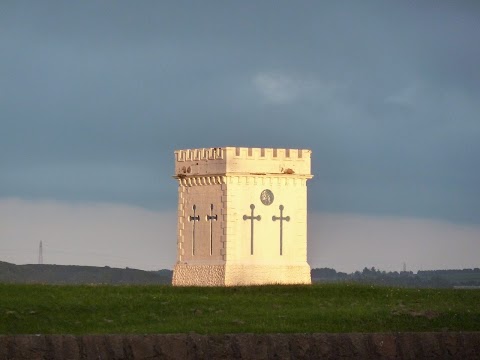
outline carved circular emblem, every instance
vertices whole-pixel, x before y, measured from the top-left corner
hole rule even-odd
[[[262,191],[260,195],[260,199],[263,204],[268,206],[269,205],[273,203],[274,199],[274,195],[272,191],[268,189],[266,189]]]

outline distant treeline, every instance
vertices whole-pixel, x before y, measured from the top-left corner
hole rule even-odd
[[[164,285],[171,284],[173,272],[168,269],[156,271],[146,271],[128,268],[120,268],[66,265],[39,265],[35,264],[23,265],[17,265],[0,261],[0,283],[34,283],[57,284],[112,284],[116,285],[137,284],[155,284]],[[410,271],[395,272],[387,272],[372,268],[365,267],[362,272],[358,271],[352,273],[338,272],[334,269],[328,268],[316,268],[311,270],[312,282],[355,282],[408,287],[421,287],[450,288],[456,286],[480,286],[480,269],[442,270],[418,271],[416,274]]]
[[[338,272],[334,269],[328,268],[316,268],[311,270],[312,282],[333,282],[346,281],[377,284],[394,286],[417,287],[451,288],[457,286],[480,286],[480,268],[457,270],[438,270],[418,271],[416,274],[411,271],[389,272],[379,270],[374,267],[370,268],[365,267],[362,272],[358,271],[350,274],[343,272]]]

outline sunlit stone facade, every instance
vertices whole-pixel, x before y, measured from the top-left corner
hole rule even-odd
[[[260,284],[311,284],[310,269],[307,260],[307,180],[311,179],[311,151],[303,149],[284,149],[226,147],[183,150],[175,151],[175,177],[178,181],[177,261],[174,268],[173,285],[182,286],[194,285],[201,286],[226,286]]]

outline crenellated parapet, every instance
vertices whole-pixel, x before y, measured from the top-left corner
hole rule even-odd
[[[202,160],[215,160],[224,158],[225,150],[224,148],[200,148],[198,149],[193,149],[177,150],[173,153],[175,153],[175,157],[177,162],[184,162]]]
[[[175,151],[175,177],[179,178],[197,175],[225,175],[236,174],[267,175],[271,174],[282,175],[295,175],[303,177],[311,178],[311,151],[306,149],[260,148],[234,147],[224,147],[222,148],[207,148],[179,150]]]

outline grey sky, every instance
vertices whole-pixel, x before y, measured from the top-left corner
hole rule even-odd
[[[172,173],[172,151],[176,148],[231,145],[277,147],[305,147],[313,149],[316,179],[311,186],[311,207],[318,210],[387,213],[451,219],[457,221],[480,222],[480,172],[477,159],[480,152],[480,45],[480,5],[475,2],[294,2],[90,2],[72,3],[68,2],[2,2],[0,20],[1,135],[1,196],[38,197],[72,200],[99,200],[132,203],[152,208],[175,207]]]
[[[476,1],[295,1],[246,1],[230,2],[208,1],[84,1],[80,2],[46,1],[2,1],[0,7],[0,198],[45,199],[74,203],[95,202],[126,204],[167,212],[176,208],[176,186],[173,175],[173,149],[218,146],[295,147],[312,149],[314,180],[310,183],[309,208],[316,212],[403,216],[444,220],[466,224],[480,224],[480,66],[480,3]]]

